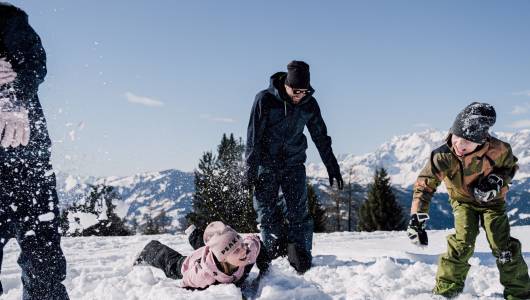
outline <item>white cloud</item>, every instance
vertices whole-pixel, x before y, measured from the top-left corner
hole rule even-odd
[[[529,96],[530,98],[530,90],[526,90],[524,91],[516,92],[512,93],[512,95],[517,96]]]
[[[201,114],[200,117],[202,119],[220,123],[235,123],[236,121],[236,120],[232,118],[222,117],[216,117],[212,116],[209,114]]]
[[[236,121],[235,119],[229,118],[213,118],[212,120],[216,122],[229,123],[235,123]]]
[[[524,114],[530,111],[530,103],[525,103],[521,105],[518,105],[514,106],[513,111],[512,109],[512,114],[517,115]]]
[[[136,95],[131,92],[127,92],[126,91],[125,96],[130,103],[138,104],[150,107],[160,107],[164,105],[164,103],[158,100],[151,98],[143,96]]]
[[[519,120],[512,123],[511,126],[511,127],[516,128],[530,128],[530,119],[522,119],[524,120]]]

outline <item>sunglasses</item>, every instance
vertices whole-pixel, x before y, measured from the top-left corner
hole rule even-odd
[[[308,95],[312,93],[312,91],[307,89],[305,90],[297,89],[293,89],[293,94],[297,95],[301,94]]]

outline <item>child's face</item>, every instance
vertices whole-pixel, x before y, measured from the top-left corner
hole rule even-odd
[[[248,258],[247,258],[249,251],[247,244],[243,243],[239,243],[239,244],[234,251],[233,251],[226,257],[225,261],[231,265],[240,267],[245,266],[248,264]]]
[[[479,144],[470,141],[463,138],[457,136],[453,134],[451,140],[452,145],[455,152],[459,157],[462,157],[466,155],[475,151]]]

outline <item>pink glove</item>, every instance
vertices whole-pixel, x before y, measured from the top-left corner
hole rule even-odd
[[[15,148],[21,145],[25,146],[29,143],[30,133],[30,128],[28,112],[26,108],[17,105],[15,91],[11,84],[6,85],[0,85],[0,145],[5,148],[11,147]]]
[[[2,85],[12,83],[15,79],[17,75],[13,70],[11,64],[4,58],[0,58],[0,85]]]

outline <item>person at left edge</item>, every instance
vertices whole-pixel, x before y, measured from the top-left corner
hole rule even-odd
[[[38,35],[29,24],[27,14],[19,8],[6,3],[0,3],[0,269],[2,261],[4,245],[12,238],[16,238],[21,252],[18,261],[22,271],[23,300],[60,300],[69,299],[65,287],[62,283],[66,276],[66,261],[60,246],[61,237],[58,231],[59,215],[56,181],[50,162],[50,149],[51,145],[46,126],[46,122],[37,94],[39,85],[43,82],[46,72],[46,55]],[[0,294],[3,292],[0,284]]]

